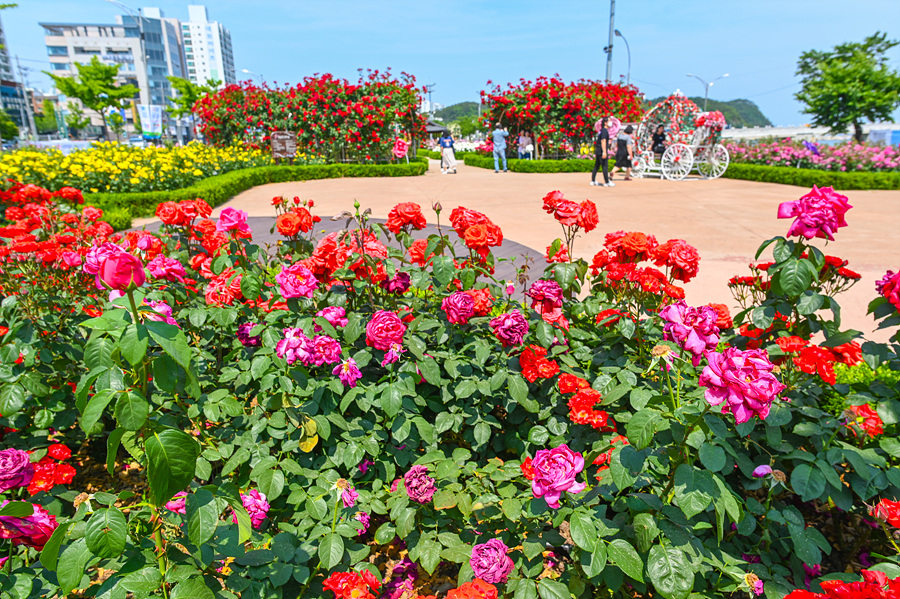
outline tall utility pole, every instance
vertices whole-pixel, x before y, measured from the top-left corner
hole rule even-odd
[[[606,78],[607,81],[612,81],[612,69],[613,47],[614,36],[615,28],[614,24],[615,6],[615,0],[610,0],[609,36],[608,37],[607,55]]]
[[[36,141],[38,140],[38,134],[34,118],[32,104],[28,100],[26,85],[27,85],[23,69],[21,66],[18,56],[16,54],[16,63],[21,81],[25,107],[28,117],[28,123]]]

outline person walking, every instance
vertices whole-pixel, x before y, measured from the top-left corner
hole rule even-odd
[[[591,186],[599,186],[613,187],[616,185],[610,182],[608,171],[609,149],[609,133],[607,127],[607,118],[602,118],[600,122],[600,129],[596,136],[594,141],[595,161],[594,167],[592,173]],[[604,183],[596,183],[596,177],[598,170],[601,166],[604,179]]]
[[[441,149],[441,170],[442,174],[449,174],[452,169],[452,174],[457,174],[457,162],[455,158],[454,141],[451,135],[448,131],[444,131],[439,141]]]
[[[629,124],[623,131],[619,133],[616,140],[617,145],[615,166],[610,174],[610,179],[612,179],[614,174],[620,169],[624,168],[626,173],[624,180],[628,181],[631,180],[631,171],[633,160],[633,139],[631,135],[635,129]]]
[[[494,130],[492,134],[493,146],[493,154],[495,169],[495,173],[499,172],[499,160],[502,159],[503,168],[503,172],[508,172],[506,155],[507,139],[509,132],[502,126],[500,122],[496,122]]]

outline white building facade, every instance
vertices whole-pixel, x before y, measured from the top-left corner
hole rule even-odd
[[[181,31],[184,47],[188,79],[195,84],[203,85],[210,80],[222,82],[222,85],[237,83],[230,31],[217,21],[210,21],[206,7],[201,5],[188,5],[189,21],[181,23]]]

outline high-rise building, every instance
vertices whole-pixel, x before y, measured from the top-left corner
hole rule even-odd
[[[26,98],[23,87],[18,81],[14,73],[13,66],[3,29],[2,22],[0,22],[0,108],[6,111],[13,121],[21,128],[26,121],[25,116],[25,106]]]
[[[219,81],[225,84],[237,83],[234,62],[230,32],[219,22],[209,20],[206,7],[202,5],[188,5],[189,20],[181,24],[188,78],[195,84],[204,84],[209,80]]]
[[[0,20],[0,80],[14,80],[13,68],[2,23]]]

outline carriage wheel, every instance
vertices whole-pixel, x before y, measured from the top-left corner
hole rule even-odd
[[[728,151],[722,144],[717,144],[707,152],[707,159],[698,165],[698,170],[704,178],[713,179],[717,178],[723,175],[728,167],[730,159]]]
[[[669,146],[663,155],[661,161],[661,168],[664,176],[672,180],[683,180],[689,173],[693,165],[693,155],[691,149],[685,144],[676,143]]]
[[[632,169],[632,175],[636,178],[643,178],[647,174],[648,170],[648,164],[646,160],[645,154],[646,153],[642,152],[634,159]]]

